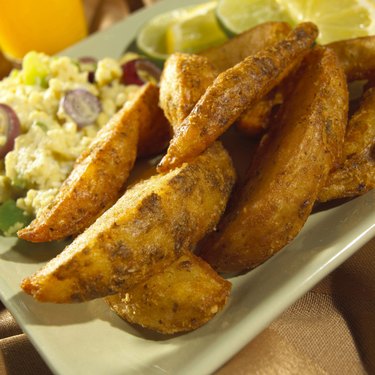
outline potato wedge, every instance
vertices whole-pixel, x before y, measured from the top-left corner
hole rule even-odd
[[[240,63],[220,74],[200,99],[190,114],[181,125],[173,137],[166,154],[159,165],[159,171],[164,172],[194,158],[202,152],[232,125],[235,120],[248,108],[263,97],[277,85],[301,60],[311,48],[318,33],[317,27],[311,23],[303,23],[298,26],[289,34],[287,38],[272,46],[244,59]]]
[[[153,276],[146,281],[125,292],[110,296],[106,300],[114,311],[121,317],[130,323],[137,324],[143,327],[165,334],[171,334],[193,330],[205,324],[217,314],[225,305],[230,293],[231,283],[221,277],[204,261],[191,253],[187,252],[162,272]]]
[[[19,231],[18,236],[23,239],[33,242],[43,242],[61,239],[71,235],[75,235],[81,232],[95,221],[95,219],[118,199],[136,159],[140,127],[144,128],[153,121],[158,101],[158,89],[155,85],[150,83],[142,88],[132,102],[126,103],[122,109],[101,129],[89,147],[79,157],[71,173],[60,189],[55,199],[38,216],[29,226]]]
[[[192,250],[201,238],[215,227],[224,210],[235,179],[235,174],[230,157],[218,141],[192,163],[187,163],[165,175],[157,175],[135,185],[126,191],[124,195],[83,233],[79,236],[61,253],[38,272],[22,281],[22,289],[40,301],[62,303],[77,302],[105,296],[133,287],[159,272],[169,265],[186,251]]]
[[[292,240],[300,231],[311,211],[318,194],[339,154],[339,144],[342,147],[348,107],[348,93],[345,75],[333,51],[317,47],[307,57],[295,80],[295,88],[290,97],[286,99],[279,115],[278,120],[263,139],[255,154],[250,167],[247,181],[238,194],[233,197],[233,202],[217,229],[202,246],[201,256],[219,272],[238,272],[253,268],[266,260]]]
[[[277,89],[271,91],[268,95],[256,103],[247,110],[241,115],[237,121],[237,129],[244,134],[251,137],[261,135],[268,128],[272,113],[273,108],[277,105],[282,103],[283,99],[282,92]]]
[[[329,175],[325,185],[319,193],[318,200],[324,202],[335,199],[352,197],[364,194],[375,187],[375,87],[367,90],[362,98],[360,106],[350,120],[347,129],[344,145],[344,161],[339,167],[334,169]]]
[[[206,50],[199,53],[199,55],[206,57],[218,72],[222,72],[232,67],[251,55],[253,55],[263,49],[269,47],[286,38],[286,37],[291,30],[290,24],[283,22],[265,22],[254,27],[232,38],[220,45]]]
[[[182,122],[189,114],[196,103],[204,93],[209,85],[212,84],[218,73],[206,57],[191,54],[181,53],[174,53],[169,57],[165,63],[160,82],[160,105],[175,132],[178,129]]]
[[[335,51],[344,70],[347,77],[348,81],[359,80],[363,80],[375,78],[375,35],[356,38],[334,42],[327,45],[327,47]]]

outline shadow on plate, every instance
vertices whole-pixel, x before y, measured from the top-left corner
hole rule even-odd
[[[6,261],[10,262],[23,263],[39,263],[46,262],[54,257],[62,251],[69,241],[62,241],[47,243],[32,243],[28,242],[18,239],[7,251],[0,255],[0,259]]]

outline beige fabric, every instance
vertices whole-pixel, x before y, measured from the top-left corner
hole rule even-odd
[[[298,374],[312,375],[331,374],[354,375],[358,374],[375,373],[375,239],[374,239],[292,306],[222,368],[217,371],[217,375],[228,375],[237,374],[241,375]],[[9,312],[0,303],[0,375],[51,375],[50,371],[25,335],[20,329]],[[102,30],[142,6],[142,1],[104,0],[85,0],[86,10],[90,31]],[[156,0],[143,0],[144,5],[151,5]],[[0,57],[0,67],[10,65]]]

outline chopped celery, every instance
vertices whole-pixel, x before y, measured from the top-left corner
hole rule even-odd
[[[17,231],[25,226],[33,219],[22,210],[16,206],[16,201],[9,199],[0,205],[0,231],[6,236],[10,236],[14,235]]]
[[[35,124],[35,125],[39,127],[45,132],[47,132],[48,128],[48,126],[44,123],[40,121],[36,121]]]
[[[48,65],[44,60],[42,54],[35,52],[30,52],[23,58],[22,69],[22,75],[24,83],[28,85],[38,85],[44,88],[48,88],[48,79],[49,69]]]

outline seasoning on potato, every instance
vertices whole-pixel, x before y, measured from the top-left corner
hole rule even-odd
[[[235,178],[235,174],[230,157],[218,141],[204,153],[190,163],[186,163],[166,174],[154,176],[133,186],[109,209],[96,220],[84,233],[79,236],[60,254],[49,262],[39,271],[22,282],[22,289],[39,301],[60,303],[79,302],[109,295],[134,286],[144,281],[154,274],[158,273],[171,264],[186,251],[191,251],[202,237],[216,226],[226,206]]]
[[[166,334],[190,331],[200,327],[215,316],[226,304],[232,284],[218,275],[205,261],[191,253],[187,252],[162,272],[152,276],[146,281],[124,292],[105,298],[114,311],[121,317],[131,323]]]
[[[115,203],[119,197],[136,159],[140,127],[146,126],[154,121],[155,113],[159,110],[158,103],[158,89],[153,83],[147,83],[137,94],[131,102],[127,102],[121,110],[113,116],[111,120],[100,130],[89,147],[79,156],[71,173],[62,185],[55,199],[41,211],[35,220],[27,227],[17,232],[20,238],[33,242],[44,242],[61,239],[78,234],[90,225],[108,208]]]
[[[345,75],[334,53],[330,49],[317,48],[308,55],[294,78],[295,86],[293,91],[283,104],[278,117],[267,134],[262,140],[252,160],[247,181],[233,198],[229,209],[214,233],[203,243],[200,255],[219,272],[238,272],[250,269],[262,263],[287,244],[298,234],[308,217],[319,192],[339,155],[343,144],[348,108],[348,93]]]
[[[232,125],[237,118],[249,107],[259,100],[275,87],[301,60],[311,48],[318,34],[318,28],[313,23],[303,23],[290,32],[286,38],[273,46],[260,51],[256,54],[248,57],[233,67],[220,74],[208,88],[173,137],[166,154],[159,164],[159,171],[163,172],[180,165],[184,162],[192,159],[201,153]]]
[[[361,101],[360,107],[351,118],[348,125],[344,143],[343,162],[334,168],[329,175],[327,180],[324,186],[319,193],[318,200],[323,202],[335,199],[353,197],[361,195],[367,192],[375,187],[375,86],[367,90],[364,94]]]

